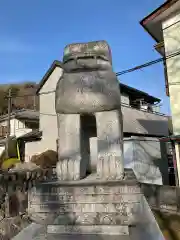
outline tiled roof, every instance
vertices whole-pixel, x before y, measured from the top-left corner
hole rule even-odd
[[[31,138],[40,138],[42,135],[42,131],[39,131],[38,129],[36,130],[32,130],[31,132],[27,133],[24,135],[18,138],[26,139]]]
[[[15,114],[16,117],[19,118],[31,119],[38,120],[39,118],[39,112],[38,111],[25,109],[21,111],[16,113]]]
[[[42,135],[42,131],[39,131],[38,129],[36,130],[32,130],[32,131],[21,136],[16,139],[18,139],[22,139],[27,140],[29,138],[40,138]],[[6,142],[6,137],[2,138],[0,138],[0,146],[4,145]],[[10,139],[12,139],[12,140],[17,138],[15,137],[17,136],[11,136]]]
[[[51,65],[50,67],[45,74],[40,82],[39,82],[36,93],[38,94],[41,89],[45,83],[48,79],[49,77],[57,66],[60,66],[58,67],[63,68],[63,63],[57,60],[55,60]]]

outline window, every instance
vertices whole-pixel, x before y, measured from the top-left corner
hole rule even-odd
[[[36,129],[40,128],[39,127],[39,122],[35,121],[27,121],[23,122],[25,123],[25,128]]]

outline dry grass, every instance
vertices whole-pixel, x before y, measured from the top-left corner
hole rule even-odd
[[[173,214],[169,213],[162,212],[155,210],[153,210],[153,212],[161,230],[162,231],[164,236],[166,240],[180,240],[180,215]]]

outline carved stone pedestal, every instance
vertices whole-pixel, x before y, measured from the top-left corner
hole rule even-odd
[[[68,182],[46,182],[38,185],[33,189],[29,195],[29,213],[34,221],[38,223],[42,223],[46,222],[47,226],[47,234],[50,236],[71,235],[80,235],[82,236],[93,235],[129,236],[129,225],[136,224],[137,218],[136,214],[141,207],[141,202],[142,194],[132,172],[128,170],[123,181],[98,181],[94,175],[90,176],[84,180]]]

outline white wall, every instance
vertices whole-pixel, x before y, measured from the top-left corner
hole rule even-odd
[[[159,112],[161,112],[161,108],[160,105],[152,105],[153,112],[161,113]]]
[[[1,156],[5,148],[5,146],[0,146],[0,156]]]
[[[176,135],[180,135],[180,54],[177,55],[172,57],[166,60],[167,72],[169,88],[170,100],[172,118],[173,130],[173,134]],[[180,11],[177,11],[177,12],[170,15],[167,18],[162,24],[163,33],[166,57],[170,55],[180,51]],[[179,143],[175,143],[176,159],[177,164],[178,178],[180,179],[180,147]],[[180,185],[180,180],[179,182]]]
[[[62,68],[58,67],[56,67],[40,91],[40,131],[42,131],[42,147],[43,151],[45,151],[49,149],[54,150],[56,150],[56,140],[58,136],[57,129],[57,120],[55,108],[55,92],[57,83],[62,74]],[[46,92],[51,92],[49,93]]]
[[[55,108],[55,92],[57,83],[62,74],[62,68],[61,68],[57,66],[49,77],[49,78],[41,89],[39,93],[40,95],[40,131],[42,131],[42,137],[41,141],[35,142],[27,142],[25,145],[25,161],[29,161],[33,155],[41,153],[47,150],[52,150],[56,151],[56,140],[58,136],[57,127],[57,118]]]
[[[170,100],[171,107],[172,119],[174,134],[178,135],[179,133],[180,135],[180,55],[178,55],[173,57],[166,60],[167,72],[169,86]],[[164,21],[162,25],[163,31],[165,50],[166,56],[173,54],[178,51],[180,51],[180,11],[175,14],[170,16]]]
[[[130,103],[129,96],[127,94],[123,93],[121,93],[121,103],[123,103],[129,105]]]
[[[44,152],[44,145],[42,144],[43,142],[41,139],[40,141],[36,141],[28,142],[25,143],[25,162],[29,162],[31,159],[33,155],[37,155],[43,152]]]

